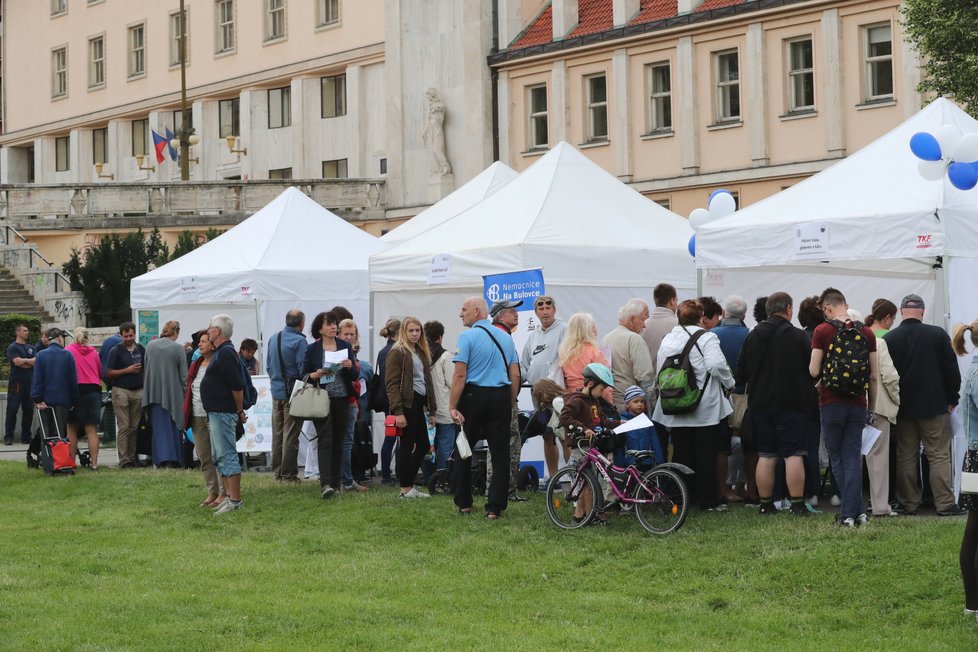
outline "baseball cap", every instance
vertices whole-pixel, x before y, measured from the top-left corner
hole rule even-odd
[[[494,318],[501,312],[506,309],[512,308],[516,308],[523,305],[523,300],[515,301],[505,299],[494,302],[490,310],[490,316]]]
[[[62,337],[70,338],[73,336],[66,331],[56,327],[51,327],[47,332],[47,334],[50,339],[56,339]]]
[[[923,300],[919,295],[913,294],[908,294],[902,300],[900,306],[901,309],[924,309],[925,305]]]

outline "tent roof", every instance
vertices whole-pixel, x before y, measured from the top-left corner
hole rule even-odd
[[[435,204],[381,237],[380,239],[390,244],[394,244],[405,241],[453,218],[496,192],[517,177],[518,173],[504,163],[497,161],[471,180]]]
[[[695,270],[686,246],[692,233],[685,219],[647,199],[599,167],[567,143],[561,142],[505,187],[455,217],[370,259],[371,287],[426,284],[430,256],[450,252],[452,284],[481,284],[481,275],[543,266],[548,283],[597,285],[642,279],[644,285],[664,281],[686,287],[695,286]]]
[[[386,244],[325,209],[296,188],[291,186],[267,205],[220,237],[166,265],[133,279],[131,287],[131,303],[134,308],[174,304],[282,299],[334,299],[368,297],[366,269],[368,257],[387,248]],[[181,289],[184,279],[196,278],[196,291]]]
[[[947,99],[938,99],[896,128],[850,156],[802,182],[720,220],[706,224],[697,234],[697,264],[704,267],[745,267],[798,262],[797,226],[808,223],[827,226],[828,251],[816,257],[820,260],[848,260],[920,257],[949,254],[978,256],[978,229],[975,225],[978,191],[959,191],[947,181],[927,181],[917,170],[918,160],[909,149],[910,136],[923,130],[934,134],[944,125],[956,125],[963,133],[978,132],[978,122]]]

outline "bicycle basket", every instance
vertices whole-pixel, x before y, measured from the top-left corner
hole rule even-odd
[[[608,430],[596,434],[592,440],[592,445],[598,448],[600,452],[606,455],[612,453],[619,448],[625,446],[626,436],[623,434],[618,434]]]

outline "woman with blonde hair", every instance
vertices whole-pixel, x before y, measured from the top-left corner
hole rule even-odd
[[[78,399],[69,415],[67,432],[71,447],[73,457],[77,452],[79,435],[82,430],[87,438],[90,458],[90,468],[95,471],[98,467],[99,439],[97,429],[101,415],[101,363],[97,349],[88,345],[89,333],[87,328],[79,327],[74,330],[74,342],[66,347],[66,351],[70,352],[74,359],[77,372],[79,393]]]
[[[955,327],[952,338],[952,348],[958,356],[966,356],[965,332],[969,333],[972,346],[972,362],[963,378],[960,407],[967,445],[963,467],[964,473],[978,473],[978,319],[967,325],[961,324]],[[960,506],[968,511],[968,518],[965,527],[959,557],[959,561],[965,594],[965,613],[975,615],[978,619],[978,494],[962,494],[959,501]]]
[[[583,370],[589,364],[595,362],[602,364],[610,368],[610,364],[605,354],[598,348],[597,327],[592,315],[588,313],[575,313],[568,321],[567,332],[559,347],[557,361],[561,368],[564,378],[564,384],[568,393],[582,391],[584,385]],[[612,388],[608,387],[602,395],[607,401],[612,402]]]
[[[428,427],[433,427],[436,402],[431,373],[430,353],[427,341],[423,334],[423,325],[416,317],[403,318],[396,343],[389,352],[386,365],[385,384],[391,414],[395,415],[395,425],[401,430],[400,443],[396,465],[400,489],[400,496],[404,498],[426,498],[430,496],[414,488],[414,482],[423,459],[429,450]]]

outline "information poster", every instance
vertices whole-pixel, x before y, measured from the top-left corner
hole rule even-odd
[[[794,258],[799,259],[817,259],[824,258],[829,252],[829,232],[828,225],[823,223],[807,223],[796,226]]]
[[[152,340],[158,337],[160,333],[159,311],[153,310],[139,310],[137,313],[138,327],[138,340],[140,344],[146,345]]]
[[[432,285],[447,284],[451,282],[451,254],[439,254],[431,257],[430,262],[427,281],[427,285]]]
[[[270,389],[270,378],[266,375],[252,376],[252,381],[258,393],[257,403],[246,411],[247,417],[244,436],[237,443],[237,452],[242,453],[251,453],[270,452],[272,448],[272,397]]]

